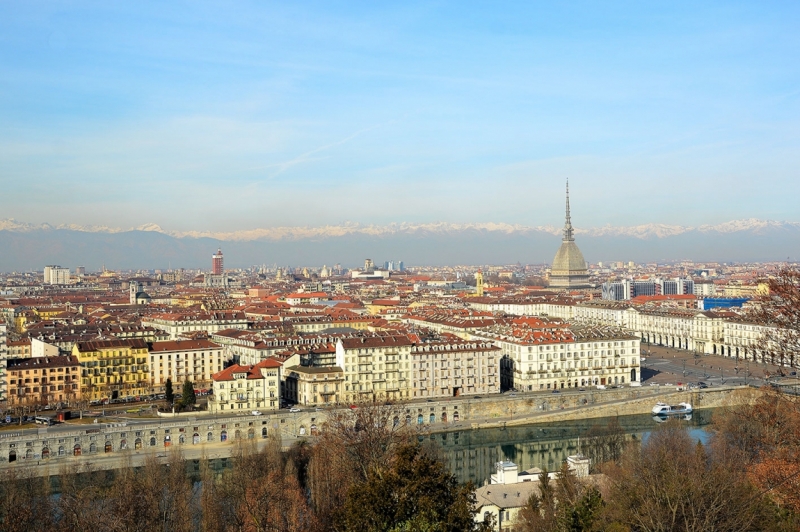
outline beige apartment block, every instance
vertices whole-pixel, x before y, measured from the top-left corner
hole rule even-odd
[[[163,392],[167,379],[170,379],[175,387],[188,380],[193,383],[195,389],[211,388],[213,374],[222,371],[224,362],[223,347],[208,340],[181,340],[158,342],[152,343],[150,347],[150,376],[154,392]]]
[[[490,342],[466,342],[462,341],[452,342],[444,341],[424,343],[411,348],[413,393],[414,397],[437,398],[496,393],[500,392],[500,382],[499,365],[501,349]]]
[[[398,400],[412,398],[411,356],[412,340],[406,335],[374,335],[339,339],[336,345],[336,366],[343,369],[345,382],[344,399],[349,402],[370,402],[391,399]]]
[[[284,397],[290,402],[306,406],[320,406],[336,404],[342,402],[344,387],[344,374],[342,368],[326,366],[321,367],[307,366],[295,366],[285,370],[285,382]]]
[[[213,395],[209,399],[208,405],[211,412],[218,413],[266,409],[280,409],[280,388],[282,365],[278,360],[268,359],[253,365],[242,366],[235,364],[213,375]]]

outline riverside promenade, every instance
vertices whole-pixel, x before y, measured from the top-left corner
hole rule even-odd
[[[265,445],[269,436],[280,436],[284,448],[299,439],[313,438],[322,428],[331,410],[306,410],[294,413],[285,411],[267,412],[262,415],[223,416],[194,414],[163,419],[114,418],[107,423],[85,424],[66,424],[52,427],[0,433],[0,471],[12,468],[33,469],[37,475],[55,475],[64,467],[87,470],[110,469],[141,465],[149,455],[167,461],[170,451],[179,451],[186,460],[215,459],[233,456],[239,444],[250,443],[258,448]],[[399,403],[390,406],[397,424],[407,424],[422,432],[438,433],[649,413],[656,401],[673,402],[688,401],[698,408],[716,408],[751,403],[763,392],[757,389],[741,386],[723,386],[700,390],[679,390],[674,386],[644,386],[602,390],[570,391],[562,393],[510,393],[480,398],[453,398],[440,401]]]

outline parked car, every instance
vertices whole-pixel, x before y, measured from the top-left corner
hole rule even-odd
[[[300,409],[296,407],[293,407],[289,409],[290,413],[296,413],[301,412],[301,409]]]
[[[257,410],[253,410],[251,413],[251,415],[256,416],[261,416],[262,414],[261,412]]]
[[[556,389],[553,389],[552,393],[555,394],[556,394],[560,393],[560,390]]]

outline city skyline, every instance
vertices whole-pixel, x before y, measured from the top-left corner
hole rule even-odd
[[[695,227],[751,218],[797,221],[798,170],[798,91],[796,4],[722,4],[652,6],[575,4],[563,7],[508,5],[503,10],[450,3],[345,7],[241,4],[233,10],[213,4],[57,5],[6,5],[0,8],[0,73],[3,83],[0,166],[6,190],[0,202],[1,216],[33,224],[71,224],[130,228],[154,223],[171,232],[235,233],[258,228],[409,224],[505,224],[531,227],[560,225],[563,181],[571,180],[576,229],[660,224]]]

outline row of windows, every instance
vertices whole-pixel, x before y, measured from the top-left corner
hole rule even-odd
[[[180,353],[175,355],[175,360],[186,359],[198,357],[198,353],[186,353],[180,354]],[[219,356],[223,353],[219,352],[213,353],[209,352],[209,357]],[[199,355],[200,358],[205,358],[206,353],[202,351]],[[155,356],[151,354],[151,362],[155,362]],[[163,360],[165,355],[159,355],[159,360]],[[167,360],[172,360],[172,355],[167,355]]]
[[[54,375],[49,378],[49,381],[53,382],[58,381],[70,381],[70,376],[58,376],[57,379]],[[20,384],[25,383],[32,383],[30,382],[36,383],[40,382],[39,378],[26,378],[24,379],[20,378],[19,381]],[[10,382],[12,384],[17,384],[17,379],[11,379]],[[42,378],[41,381],[43,383],[49,382],[47,378]],[[77,379],[77,375],[72,378]]]
[[[598,351],[593,351],[569,352],[560,354],[561,358],[582,358],[596,356],[611,356],[613,352],[610,350],[602,350]],[[626,349],[614,349],[613,354],[616,355],[625,354]],[[528,360],[534,360],[536,356],[535,354],[528,354]],[[551,356],[548,352],[546,355],[546,360],[551,360]],[[637,349],[630,349],[630,354],[635,354]],[[560,355],[553,354],[554,358]],[[544,357],[543,354],[540,358]]]
[[[69,373],[72,372],[77,372],[79,368],[77,367],[69,367],[67,368],[51,368],[51,373],[54,372],[62,373],[65,372]],[[23,370],[13,370],[9,372],[13,376],[19,376],[23,374]],[[30,375],[31,370],[24,370],[24,375]],[[42,370],[42,375],[46,374],[46,370]],[[39,370],[33,370],[35,374]]]
[[[77,389],[79,385],[75,384],[70,385],[69,384],[65,385],[55,385],[49,386],[49,391],[52,391],[68,389]],[[41,387],[35,386],[31,388],[18,388],[17,393],[21,395],[24,393],[38,393]],[[42,386],[40,391],[44,392],[48,391],[48,386]]]

